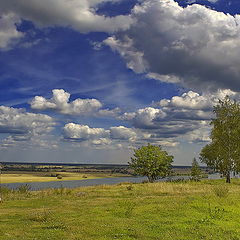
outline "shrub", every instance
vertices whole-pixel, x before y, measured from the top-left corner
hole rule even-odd
[[[202,172],[198,163],[195,157],[192,162],[191,175],[191,180],[194,181],[200,181],[201,175]]]
[[[58,174],[57,175],[57,179],[62,179],[62,175]]]

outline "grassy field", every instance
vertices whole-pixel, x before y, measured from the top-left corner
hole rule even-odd
[[[1,182],[4,183],[29,182],[44,182],[53,181],[72,180],[93,179],[101,178],[114,177],[121,176],[125,176],[127,175],[119,174],[98,173],[88,173],[68,172],[55,172],[51,173],[41,172],[14,172],[10,173],[3,173],[1,176]],[[53,177],[53,176],[58,174],[62,175],[62,179],[58,179],[57,177]],[[51,174],[53,175],[52,177]]]
[[[240,239],[240,181],[235,180],[230,185],[226,185],[222,180],[206,181],[199,182],[179,183],[126,184],[111,186],[101,186],[72,189],[45,190],[36,192],[29,192],[24,188],[14,192],[3,188],[3,201],[0,205],[0,239],[7,240],[41,239],[92,240],[132,239],[147,240],[182,240],[198,240],[203,239],[210,240],[235,240]]]

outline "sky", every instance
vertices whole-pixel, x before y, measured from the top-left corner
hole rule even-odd
[[[194,157],[198,158],[199,152],[210,140],[210,121],[214,116],[212,111],[214,106],[227,95],[236,100],[240,100],[240,2],[236,0],[70,0],[0,0],[0,161],[75,163],[125,164],[129,161],[134,149],[149,144],[161,145],[163,149],[174,156],[174,165],[190,165]]]

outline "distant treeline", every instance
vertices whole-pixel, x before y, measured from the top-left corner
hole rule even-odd
[[[8,171],[6,172],[17,171],[21,171],[42,172],[82,172],[87,173],[87,172],[91,173],[95,172],[95,173],[99,172],[110,173],[119,173],[130,174],[131,170],[129,169],[128,165],[115,165],[97,164],[93,164],[89,165],[85,164],[56,164],[52,163],[48,164],[36,163],[9,163],[3,162],[5,163],[1,163],[2,169],[3,172]]]
[[[1,164],[3,172],[4,171],[17,171],[50,172],[54,171],[58,172],[93,172],[117,173],[132,174],[132,170],[130,169],[128,165],[112,164],[92,164],[58,163],[36,163],[16,162],[2,162]],[[187,174],[191,171],[191,166],[173,166],[172,169],[173,173],[177,174]],[[201,167],[202,170],[207,173],[211,173],[213,171],[212,170],[206,167]]]

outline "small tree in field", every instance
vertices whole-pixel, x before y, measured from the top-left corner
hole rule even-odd
[[[193,158],[191,170],[191,176],[192,180],[196,181],[200,181],[199,180],[201,176],[201,172],[202,172],[196,159],[197,158]]]
[[[143,146],[139,148],[134,150],[134,157],[131,158],[131,162],[129,162],[130,167],[133,169],[136,174],[144,176],[147,176],[149,182],[153,182],[158,179],[157,178],[166,176],[170,173],[171,165],[172,161],[173,163],[173,156],[169,155],[166,151],[162,150],[161,146],[157,146],[149,144],[147,146]]]

